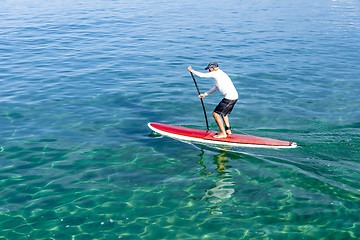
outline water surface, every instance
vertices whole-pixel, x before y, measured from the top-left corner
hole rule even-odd
[[[19,1],[5,0],[0,3],[0,167],[0,235],[5,239],[287,239],[360,239],[360,147],[359,72],[360,2],[351,0],[289,1],[256,0],[251,2],[226,0],[221,2],[136,1]],[[240,98],[231,116],[233,132],[295,141],[303,146],[289,150],[249,149],[218,149],[207,146],[196,146],[152,135],[146,123],[157,122],[204,129],[205,125],[199,100],[187,66],[202,71],[209,61],[215,61],[229,74],[238,90]],[[208,116],[222,96],[218,92],[204,99]],[[205,92],[213,85],[212,80],[197,78],[200,89]],[[216,124],[210,119],[211,128],[216,130]]]

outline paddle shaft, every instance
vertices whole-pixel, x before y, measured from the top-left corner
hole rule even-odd
[[[204,99],[200,98],[202,105],[203,110],[205,118],[207,130],[209,130],[209,128],[207,116],[205,108],[203,101],[203,100]],[[194,82],[197,89],[198,94],[200,95],[200,92],[196,81],[194,76],[192,72],[190,72]]]

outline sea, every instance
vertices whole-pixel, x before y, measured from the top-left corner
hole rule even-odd
[[[156,239],[337,239],[360,239],[360,1],[356,0],[225,0],[219,1],[129,0],[0,0],[0,239],[25,240]],[[179,141],[153,133],[148,127],[149,121],[206,130],[204,115],[196,88],[187,67],[203,72],[209,61],[217,61],[220,68],[230,76],[239,93],[239,99],[230,117],[232,132],[297,142],[299,147],[292,149],[273,149],[238,147],[218,147]],[[223,96],[218,92],[203,98],[211,130],[218,130],[211,113]],[[213,79],[195,77],[201,93],[215,85]]]

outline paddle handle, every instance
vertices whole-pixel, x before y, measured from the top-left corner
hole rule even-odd
[[[203,101],[203,100],[204,99],[200,98],[204,114],[206,123],[207,130],[209,130],[209,128],[207,116],[205,108]],[[198,93],[200,96],[200,92],[196,81],[194,76],[192,72],[190,72],[192,77]]]

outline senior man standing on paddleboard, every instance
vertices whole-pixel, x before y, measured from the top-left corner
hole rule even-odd
[[[214,136],[214,138],[225,138],[229,135],[231,135],[231,129],[228,116],[231,112],[238,99],[238,94],[236,89],[230,78],[226,73],[221,70],[216,62],[210,62],[204,70],[209,70],[209,73],[203,73],[193,70],[190,65],[187,70],[199,77],[214,78],[216,84],[208,91],[199,95],[199,98],[202,98],[208,95],[214,93],[218,89],[222,93],[224,97],[221,101],[216,107],[213,112],[213,116],[221,132],[221,133]],[[223,126],[225,122],[225,127]]]

